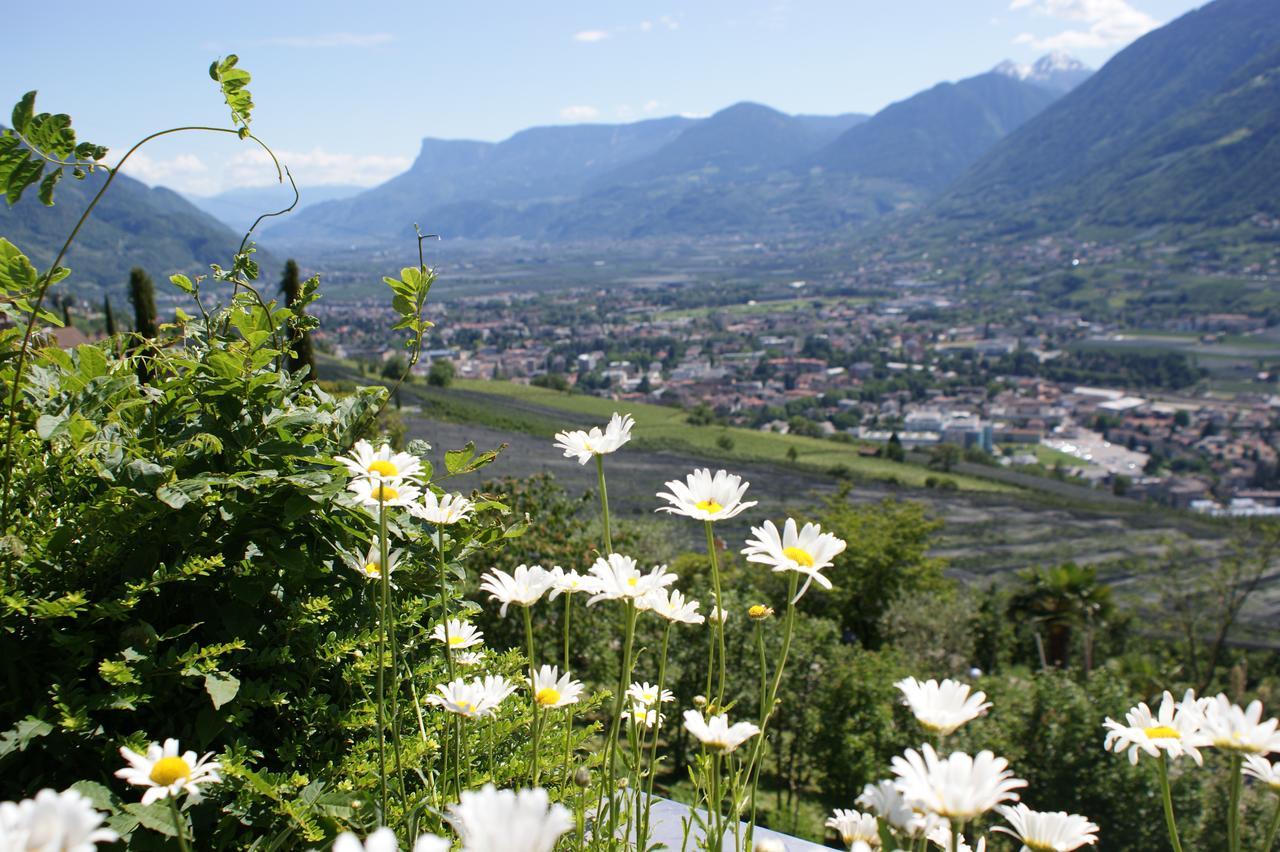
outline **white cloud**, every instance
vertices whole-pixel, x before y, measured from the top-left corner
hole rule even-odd
[[[153,158],[143,151],[136,151],[126,162],[122,172],[151,186],[161,185],[182,192],[205,194],[219,191],[217,179],[210,173],[210,169],[198,156],[191,154],[181,154],[171,158]]]
[[[1042,37],[1026,32],[1019,34],[1013,43],[1030,45],[1042,50],[1066,50],[1102,48],[1126,44],[1158,27],[1160,23],[1148,14],[1135,8],[1126,0],[1011,0],[1010,10],[1029,9],[1040,15],[1072,22],[1078,25],[1049,36]]]
[[[658,18],[660,24],[669,30],[678,30],[680,25],[677,19],[670,16],[664,15]]]
[[[658,109],[662,104],[656,100],[648,100],[643,107],[643,112],[650,113]]]
[[[370,48],[384,45],[395,41],[394,35],[387,33],[366,33],[338,32],[336,33],[318,34],[302,36],[281,36],[264,39],[262,43],[269,46],[275,46],[299,48],[333,48],[337,47]]]
[[[276,151],[281,163],[289,168],[299,186],[314,186],[330,184],[349,184],[368,186],[380,183],[408,169],[412,162],[410,157],[373,154],[351,154],[330,152],[318,147],[308,152]],[[267,153],[259,149],[240,152],[228,162],[224,182],[230,187],[270,185],[276,183],[276,172]]]
[[[653,23],[649,20],[645,20],[640,23],[639,27],[642,32],[647,32],[651,31],[653,27]]]
[[[600,30],[589,30],[576,33],[573,37],[576,41],[587,43],[593,43],[602,41],[608,38],[610,34],[606,31]]]
[[[600,114],[599,110],[593,106],[585,105],[572,105],[560,109],[560,117],[571,121],[588,121],[597,118]]]

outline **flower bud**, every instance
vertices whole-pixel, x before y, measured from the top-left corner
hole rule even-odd
[[[749,618],[755,621],[762,621],[772,617],[775,611],[769,606],[762,604],[755,604],[748,608],[748,614]]]
[[[700,709],[705,707],[707,704],[707,697],[700,695],[695,695],[693,699],[694,706]]]
[[[785,846],[781,841],[774,838],[765,838],[763,837],[756,840],[753,846],[753,852],[786,852]]]
[[[579,767],[575,772],[573,778],[574,784],[581,788],[586,788],[590,786],[591,782],[590,771],[585,767]]]
[[[625,777],[617,779],[617,788],[620,790],[626,790],[629,786],[629,779]]]

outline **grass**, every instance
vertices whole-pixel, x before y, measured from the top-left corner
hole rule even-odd
[[[961,474],[940,474],[918,466],[860,455],[856,446],[822,439],[763,432],[738,427],[692,426],[687,423],[687,414],[679,409],[629,401],[616,401],[499,381],[457,380],[453,386],[460,391],[516,401],[549,412],[561,411],[594,419],[604,424],[614,411],[631,414],[637,425],[635,445],[650,450],[679,449],[710,459],[797,465],[822,471],[845,470],[853,477],[894,481],[910,486],[923,487],[930,477],[951,479],[960,490],[982,492],[1017,492],[1011,486]],[[527,407],[517,414],[498,408],[490,409],[494,416],[516,417],[526,415]],[[546,415],[528,412],[540,419],[545,430]],[[794,449],[794,462],[787,454]]]
[[[1037,458],[1040,464],[1047,468],[1051,469],[1060,461],[1064,467],[1089,467],[1091,463],[1070,454],[1054,449],[1043,444],[1006,444],[1001,446],[1002,450],[1008,455],[1026,453],[1033,455]]]

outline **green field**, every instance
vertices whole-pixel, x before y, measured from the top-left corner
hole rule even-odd
[[[826,471],[844,466],[852,476],[880,480],[896,480],[905,485],[924,488],[926,479],[931,477],[952,479],[962,491],[1007,492],[1018,490],[1007,485],[960,474],[939,474],[922,467],[860,455],[856,445],[838,443],[822,439],[762,432],[744,428],[688,425],[686,413],[679,409],[628,401],[615,401],[500,381],[458,380],[453,384],[457,391],[520,402],[523,408],[518,412],[498,408],[492,414],[509,420],[530,414],[537,418],[525,431],[544,432],[547,428],[546,412],[560,411],[597,420],[603,425],[614,411],[631,414],[636,420],[635,445],[648,449],[679,449],[712,459],[791,464],[787,451],[795,449],[795,465]],[[576,428],[577,422],[566,422],[562,428]],[[733,443],[729,449],[721,445],[726,437]],[[523,406],[534,406],[542,412],[526,410]]]

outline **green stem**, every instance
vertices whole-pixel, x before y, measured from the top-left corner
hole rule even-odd
[[[190,847],[187,840],[185,830],[185,821],[181,814],[177,804],[176,797],[172,794],[167,797],[173,818],[176,835],[179,847],[182,852],[190,852]]]
[[[719,656],[718,667],[718,684],[715,708],[717,713],[723,712],[726,670],[725,639],[724,635],[727,618],[727,612],[721,593],[720,575],[713,531],[713,525],[711,521],[706,521],[705,526],[708,551],[710,560],[716,606],[719,610],[720,618],[716,619]]]
[[[1182,847],[1179,838],[1173,809],[1170,785],[1168,777],[1167,758],[1166,753],[1162,751],[1157,764],[1166,826],[1174,852],[1182,852]]]
[[[597,465],[598,480],[602,509],[602,516],[606,555],[613,554],[610,518],[607,489],[604,472],[602,455],[596,453],[595,457]]]
[[[379,524],[380,532],[379,551],[380,555],[379,570],[382,585],[379,625],[377,671],[377,714],[381,818],[385,822],[387,818],[387,793],[385,739],[385,712],[384,708],[385,690],[384,678],[387,616],[389,600],[389,580],[387,568],[388,551],[386,538],[387,532],[387,520],[381,488],[379,488]]]
[[[798,579],[798,574],[791,571],[788,592],[788,606],[785,618],[783,643],[772,685],[766,697],[762,690],[762,701],[760,728],[748,767],[751,787],[752,816],[751,825],[754,829],[755,813],[754,809],[760,774],[762,770],[765,744],[768,724],[771,719],[792,642],[796,615],[795,596]],[[762,639],[758,644],[763,678],[763,672],[765,663]]]
[[[638,849],[644,849],[648,834],[656,771],[656,756],[661,729],[662,715],[661,711],[662,697],[664,687],[669,645],[669,639],[673,622],[667,621],[664,627],[657,683],[657,714],[655,721],[648,763],[649,771],[645,791],[645,797],[641,827],[643,833],[638,836]]]
[[[617,783],[616,773],[617,745],[623,703],[631,671],[631,656],[637,612],[632,601],[627,599],[623,651],[608,740],[606,744],[608,751],[608,772],[602,772],[596,812],[597,828],[600,823],[600,817],[606,794],[609,798],[609,820],[608,839],[612,842],[616,828],[616,809],[613,797],[613,792]]]
[[[959,821],[952,821],[950,845],[951,852],[958,852],[960,839],[963,831],[963,823]]]
[[[566,784],[571,783],[573,771],[571,765],[572,739],[573,705],[566,705],[564,756],[562,762],[564,770],[564,779]],[[565,605],[563,625],[563,674],[567,675],[569,671],[570,653],[570,626],[572,593],[565,593]]]
[[[1273,849],[1278,827],[1280,829],[1280,796],[1276,796],[1276,805],[1269,823],[1265,842],[1261,849],[1265,852],[1269,852]]]
[[[1240,852],[1241,844],[1239,823],[1240,819],[1240,800],[1242,784],[1242,775],[1241,768],[1242,758],[1238,752],[1233,752],[1229,760],[1230,770],[1232,775],[1230,788],[1228,822],[1228,839],[1230,852]]]
[[[758,621],[756,625],[755,633],[760,679],[759,708],[759,726],[761,730],[761,739],[767,722],[767,716],[770,709],[767,703],[768,685],[768,675],[763,634],[763,621]],[[756,752],[762,752],[762,742],[757,742],[753,752],[752,759],[748,766],[748,780],[751,784],[750,793],[750,816],[748,824],[747,847],[751,847],[757,815],[756,801],[759,773],[756,761]]]
[[[396,621],[397,617],[394,601],[389,592],[389,575],[383,580],[388,589],[388,607],[389,615],[388,628],[392,667],[391,676],[392,685],[390,699],[391,733],[396,775],[396,785],[400,794],[402,808],[407,812],[409,808],[402,765],[400,723],[398,705],[398,698],[400,690],[400,655],[396,635]]]
[[[443,528],[438,526],[436,532],[436,543],[439,559],[440,611],[440,615],[444,639],[445,654],[449,681],[451,682],[455,679],[453,657],[449,629],[447,579],[447,571],[445,555],[443,548]]]
[[[528,656],[529,675],[531,698],[532,724],[532,746],[533,750],[531,764],[531,785],[537,788],[539,775],[539,754],[540,720],[539,705],[537,699],[535,681],[536,668],[535,659],[535,650],[532,626],[531,607],[524,605],[523,609]]]

